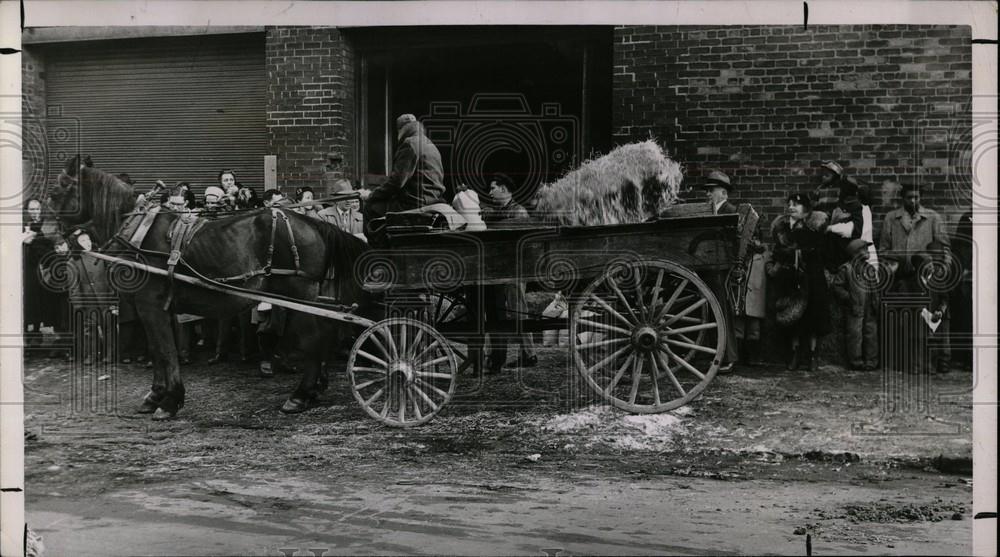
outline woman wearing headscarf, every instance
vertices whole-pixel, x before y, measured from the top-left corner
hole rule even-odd
[[[771,228],[774,248],[768,271],[776,298],[775,306],[777,323],[790,339],[791,354],[788,365],[789,370],[798,370],[801,346],[805,344],[807,367],[812,372],[816,369],[815,353],[818,339],[831,331],[830,314],[830,297],[824,269],[825,265],[823,256],[828,218],[822,211],[813,210],[813,202],[809,193],[794,193],[787,197],[786,213],[773,221]]]

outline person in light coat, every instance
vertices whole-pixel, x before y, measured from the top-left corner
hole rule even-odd
[[[317,214],[318,218],[343,230],[361,239],[365,240],[363,216],[359,208],[359,201],[355,199],[336,201],[332,206],[320,210]],[[320,295],[335,299],[339,297],[333,275],[334,270],[330,268],[321,287]],[[355,191],[347,179],[341,179],[333,184],[333,195],[349,193]]]
[[[344,231],[364,240],[363,218],[360,208],[360,202],[356,199],[349,199],[336,202],[332,205],[319,211],[318,215],[321,220],[334,225]],[[341,179],[334,183],[332,189],[333,195],[352,193],[354,190],[349,180]]]
[[[760,363],[761,332],[762,322],[767,316],[766,291],[766,262],[769,258],[769,254],[764,246],[756,238],[751,246],[750,262],[748,266],[748,273],[744,305],[741,312],[735,316],[734,331],[739,343],[738,351],[741,363],[752,366]]]

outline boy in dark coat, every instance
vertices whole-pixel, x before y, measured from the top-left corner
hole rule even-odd
[[[841,303],[843,308],[847,357],[850,369],[872,371],[876,369],[878,358],[878,296],[873,280],[875,276],[867,261],[868,243],[860,239],[854,239],[849,242],[846,248],[848,260],[839,267],[830,287],[834,295]]]

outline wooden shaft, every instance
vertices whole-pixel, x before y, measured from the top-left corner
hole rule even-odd
[[[289,301],[271,297],[261,293],[238,291],[181,274],[174,273],[173,279],[182,282],[210,290],[269,304],[288,309],[345,322],[364,327],[371,327],[375,322],[365,318],[351,314],[313,306],[303,303]],[[91,251],[86,251],[81,254],[116,264],[123,264],[133,268],[164,277],[168,276],[168,271],[139,262],[119,258]]]

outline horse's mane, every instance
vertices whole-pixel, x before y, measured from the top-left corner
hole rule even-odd
[[[305,216],[303,220],[309,223],[322,237],[326,245],[326,268],[335,268],[334,277],[338,290],[347,293],[346,299],[357,302],[361,305],[367,294],[362,287],[362,278],[357,276],[356,263],[369,248],[366,242],[332,224]]]
[[[123,220],[123,216],[134,209],[136,197],[133,187],[113,175],[95,168],[85,167],[81,171],[84,179],[80,181],[91,189],[86,196],[81,190],[81,201],[84,205],[84,210],[90,215],[94,234],[98,243],[107,242],[119,229]]]

